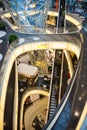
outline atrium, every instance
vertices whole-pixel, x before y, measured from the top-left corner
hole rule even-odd
[[[86,81],[87,77],[87,56],[86,52],[87,48],[86,27],[86,17],[80,14],[77,14],[73,8],[73,7],[68,5],[68,1],[62,0],[58,1],[58,0],[4,0],[0,2],[0,130],[86,130],[87,126],[87,93],[86,91],[87,85]]]

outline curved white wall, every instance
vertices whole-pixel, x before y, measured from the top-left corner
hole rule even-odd
[[[37,89],[35,90],[28,91],[28,90],[23,94],[21,103],[20,116],[20,130],[22,130],[22,125],[23,117],[23,113],[24,105],[26,98],[32,94],[41,94],[45,96],[49,96],[49,93],[45,91]]]
[[[79,58],[81,48],[80,48],[76,45],[72,43],[67,42],[63,42],[57,41],[59,42],[51,41],[47,41],[43,42],[29,43],[21,45],[15,48],[10,47],[8,51],[9,53],[9,57],[7,63],[5,63],[5,66],[3,76],[2,74],[0,81],[1,79],[0,86],[0,130],[3,130],[4,118],[4,111],[5,105],[6,95],[8,82],[12,66],[15,59],[20,55],[26,52],[33,50],[49,49],[62,49],[66,50],[71,51],[76,54],[77,58]]]

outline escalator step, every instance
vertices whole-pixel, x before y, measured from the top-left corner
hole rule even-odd
[[[57,104],[57,102],[53,101],[51,101],[50,104],[53,105]]]
[[[53,104],[51,103],[56,104],[56,100],[54,99],[53,98],[50,102],[51,104]]]
[[[56,108],[57,107],[52,107],[51,106],[50,111],[54,111]]]
[[[54,111],[50,111],[50,114],[54,114]]]
[[[49,107],[52,108],[56,108],[56,104],[53,104]]]
[[[53,112],[52,115],[50,112],[49,118],[53,116]]]

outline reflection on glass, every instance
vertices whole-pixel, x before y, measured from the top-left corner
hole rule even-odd
[[[28,27],[30,28],[34,27],[32,28],[39,28],[37,27],[43,28],[45,27],[47,18],[47,13],[49,4],[49,0],[4,0],[5,4],[5,5],[8,9],[10,12],[12,17],[17,25],[22,26]]]

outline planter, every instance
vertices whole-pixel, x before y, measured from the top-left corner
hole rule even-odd
[[[11,44],[13,41],[18,40],[18,36],[14,34],[10,34],[12,35],[9,35],[8,40],[9,40],[9,44]]]
[[[0,30],[6,29],[5,28],[5,24],[1,23],[0,24]]]

